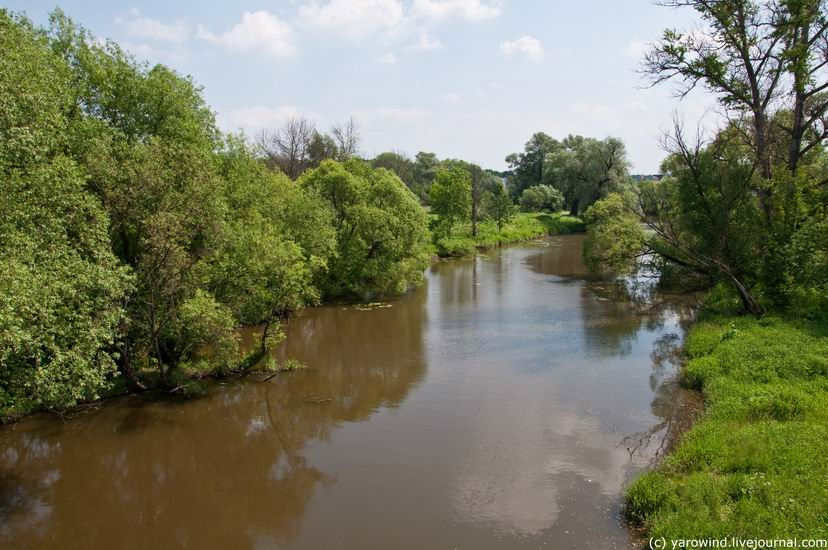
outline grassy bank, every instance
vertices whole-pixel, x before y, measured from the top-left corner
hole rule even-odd
[[[478,224],[478,231],[476,236],[472,238],[470,222],[465,222],[454,227],[450,236],[436,241],[437,254],[442,257],[452,257],[468,255],[476,250],[494,247],[509,243],[524,241],[544,235],[566,234],[585,230],[583,222],[578,218],[561,213],[552,214],[532,213],[519,213],[499,231],[496,224],[490,220]]]
[[[746,318],[720,317],[701,321],[691,330],[686,343],[687,362],[682,375],[684,384],[702,391],[707,409],[693,428],[684,436],[675,450],[657,469],[638,478],[627,490],[626,503],[629,520],[643,527],[648,536],[670,539],[739,537],[748,538],[824,538],[828,533],[828,327],[825,323]]]

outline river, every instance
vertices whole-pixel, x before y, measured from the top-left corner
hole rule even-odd
[[[0,548],[386,549],[629,548],[633,543],[621,519],[621,495],[626,482],[665,449],[682,397],[675,383],[676,355],[691,308],[684,300],[662,296],[648,303],[608,279],[587,277],[580,258],[582,235],[544,239],[485,252],[474,258],[433,263],[421,288],[378,306],[332,305],[305,310],[287,326],[287,339],[276,354],[304,361],[308,369],[282,373],[266,381],[257,375],[213,387],[198,399],[124,397],[67,418],[40,414],[0,429]]]

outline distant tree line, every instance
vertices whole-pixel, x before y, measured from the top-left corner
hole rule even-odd
[[[573,215],[581,214],[594,202],[629,183],[628,163],[624,143],[618,138],[609,137],[602,140],[580,136],[568,136],[562,140],[554,139],[541,131],[531,137],[521,152],[511,154],[505,158],[511,169],[507,178],[511,194],[519,199],[526,190],[536,186],[549,186],[562,194],[564,207]]]

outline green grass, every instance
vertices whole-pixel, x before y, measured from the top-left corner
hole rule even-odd
[[[746,538],[825,538],[828,534],[828,327],[824,323],[745,318],[719,317],[699,322],[689,333],[685,349],[688,361],[682,372],[683,384],[702,390],[706,407],[702,418],[686,433],[672,454],[655,470],[636,479],[626,492],[626,511],[630,520],[644,528],[648,536],[670,539],[739,537]]]
[[[450,237],[438,239],[436,245],[438,255],[442,257],[452,257],[469,255],[480,249],[491,248],[505,244],[529,240],[540,236],[571,233],[584,230],[584,224],[580,219],[563,213],[551,214],[529,213],[519,213],[498,232],[495,222],[485,221],[478,224],[478,232],[475,238],[471,236],[471,226],[470,222],[459,224],[454,227]]]

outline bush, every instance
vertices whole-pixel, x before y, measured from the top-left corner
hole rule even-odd
[[[528,188],[523,191],[520,197],[519,202],[522,210],[526,212],[540,212],[547,211],[552,213],[557,212],[562,208],[564,200],[563,194],[555,188],[549,185],[537,185]]]
[[[635,268],[637,258],[644,246],[644,233],[638,220],[627,205],[628,197],[615,193],[591,205],[585,213],[584,219],[587,225],[587,235],[583,247],[583,259],[589,270],[595,272],[605,269],[619,273],[625,273]]]

